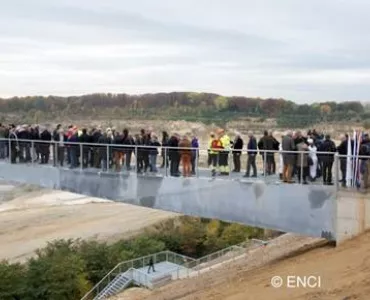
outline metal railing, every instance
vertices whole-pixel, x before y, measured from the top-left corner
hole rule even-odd
[[[250,239],[248,241],[222,249],[218,251],[205,256],[200,258],[193,262],[190,262],[184,266],[189,270],[191,270],[191,272],[187,274],[187,277],[194,276],[198,276],[202,270],[210,268],[215,265],[224,263],[225,261],[234,260],[238,257],[246,253],[246,251],[250,251],[254,249],[267,244],[269,242],[263,240],[255,239]]]
[[[147,274],[139,270],[140,269],[148,266],[151,257],[153,259],[153,263],[156,264],[162,262],[171,262],[178,265],[182,265],[189,261],[194,261],[195,259],[179,254],[169,251],[163,251],[161,252],[131,260],[122,262],[118,264],[105,276],[80,300],[93,299],[97,295],[118,275],[123,273],[131,269],[138,271],[139,276],[141,281],[136,281],[137,284],[140,284],[150,288],[150,284],[153,278],[150,274]]]
[[[138,285],[144,286],[150,288],[154,287],[152,283],[157,277],[139,270],[142,268],[147,267],[151,258],[153,259],[153,263],[157,264],[161,262],[170,262],[177,265],[177,266],[166,271],[166,275],[171,275],[172,280],[175,280],[200,275],[202,270],[207,269],[216,264],[222,263],[226,261],[233,260],[237,257],[244,254],[248,251],[266,244],[269,242],[256,239],[252,239],[237,245],[231,246],[213,253],[197,259],[189,257],[170,251],[164,251],[150,255],[127,261],[122,262],[118,264],[80,300],[87,300],[94,299],[99,293],[105,289],[114,278],[120,274],[131,271],[132,280]]]
[[[102,172],[126,172],[135,171],[139,173],[152,174],[158,173],[162,176],[178,176],[185,175],[181,157],[185,155],[191,155],[191,175],[198,177],[209,177],[213,176],[211,169],[218,169],[221,165],[226,167],[228,174],[219,177],[223,179],[237,179],[242,177],[243,173],[247,175],[256,175],[268,182],[276,182],[279,178],[269,175],[281,174],[284,168],[284,158],[290,156],[293,175],[301,185],[307,183],[309,176],[308,158],[311,154],[307,151],[295,151],[249,150],[245,149],[239,150],[220,151],[220,149],[214,149],[167,147],[157,147],[145,145],[131,145],[67,142],[35,140],[7,139],[0,139],[0,145],[6,153],[5,160],[11,163],[23,163],[33,165],[39,162],[43,165],[47,165],[60,168],[68,165],[72,169],[96,169]],[[330,152],[316,152],[318,169],[323,168],[323,161],[329,157],[330,162],[328,172],[332,173],[332,184],[339,188],[341,166],[340,160],[349,158],[353,160],[370,160],[370,156],[360,156],[356,155],[348,156]],[[255,165],[258,174],[246,174],[248,167],[253,171]],[[159,165],[157,159],[162,156],[162,168],[158,168]],[[314,184],[325,183],[320,180],[316,180]],[[179,172],[182,165],[182,174]]]

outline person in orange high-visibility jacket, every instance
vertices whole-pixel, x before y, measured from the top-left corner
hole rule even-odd
[[[226,134],[224,130],[220,130],[220,140],[222,147],[222,151],[220,151],[219,156],[219,161],[220,175],[229,175],[230,171],[229,165],[228,162],[229,154],[231,147],[231,142],[230,137]]]
[[[213,134],[211,134],[211,137],[209,141],[209,165],[213,168],[211,169],[212,175],[213,177],[214,175],[215,177],[218,164],[218,159],[219,151],[222,150],[222,144],[220,140]]]

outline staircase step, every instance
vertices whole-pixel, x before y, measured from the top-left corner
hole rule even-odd
[[[121,273],[116,276],[103,290],[99,293],[95,299],[100,300],[102,300],[106,298],[114,295],[122,291],[128,284],[131,280],[125,273]]]

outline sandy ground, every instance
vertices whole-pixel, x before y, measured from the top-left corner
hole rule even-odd
[[[277,300],[335,300],[370,299],[370,231],[361,236],[347,242],[336,248],[330,245],[323,245],[310,250],[308,244],[305,239],[293,241],[291,247],[296,248],[293,252],[285,251],[283,258],[277,256],[279,251],[283,251],[286,245],[281,245],[280,249],[264,248],[261,253],[253,257],[246,258],[237,263],[233,263],[209,274],[192,279],[175,282],[158,290],[150,292],[139,289],[115,298],[135,300],[142,299],[179,299],[188,300],[192,299],[253,300],[266,300],[270,299]],[[312,287],[299,287],[293,282],[288,289],[287,283],[287,276],[315,276],[315,280],[320,278],[320,287],[317,286],[316,282],[312,280]],[[271,284],[272,276],[281,276],[284,284],[279,288],[274,288]],[[307,245],[300,248],[293,245],[298,243]],[[273,255],[271,251],[277,252]]]
[[[146,227],[165,219],[176,216],[176,214],[99,199],[66,192],[45,190],[26,186],[15,187],[1,182],[0,187],[0,259],[7,259],[11,261],[23,261],[32,255],[36,249],[45,246],[47,242],[57,239],[78,238],[84,239],[89,238],[111,241],[124,237],[128,237]]]

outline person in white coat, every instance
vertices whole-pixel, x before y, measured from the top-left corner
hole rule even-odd
[[[308,139],[309,147],[308,146],[309,154],[309,172],[311,180],[311,181],[315,181],[317,176],[317,169],[318,163],[317,152],[317,148],[314,144],[314,142],[312,138]]]

